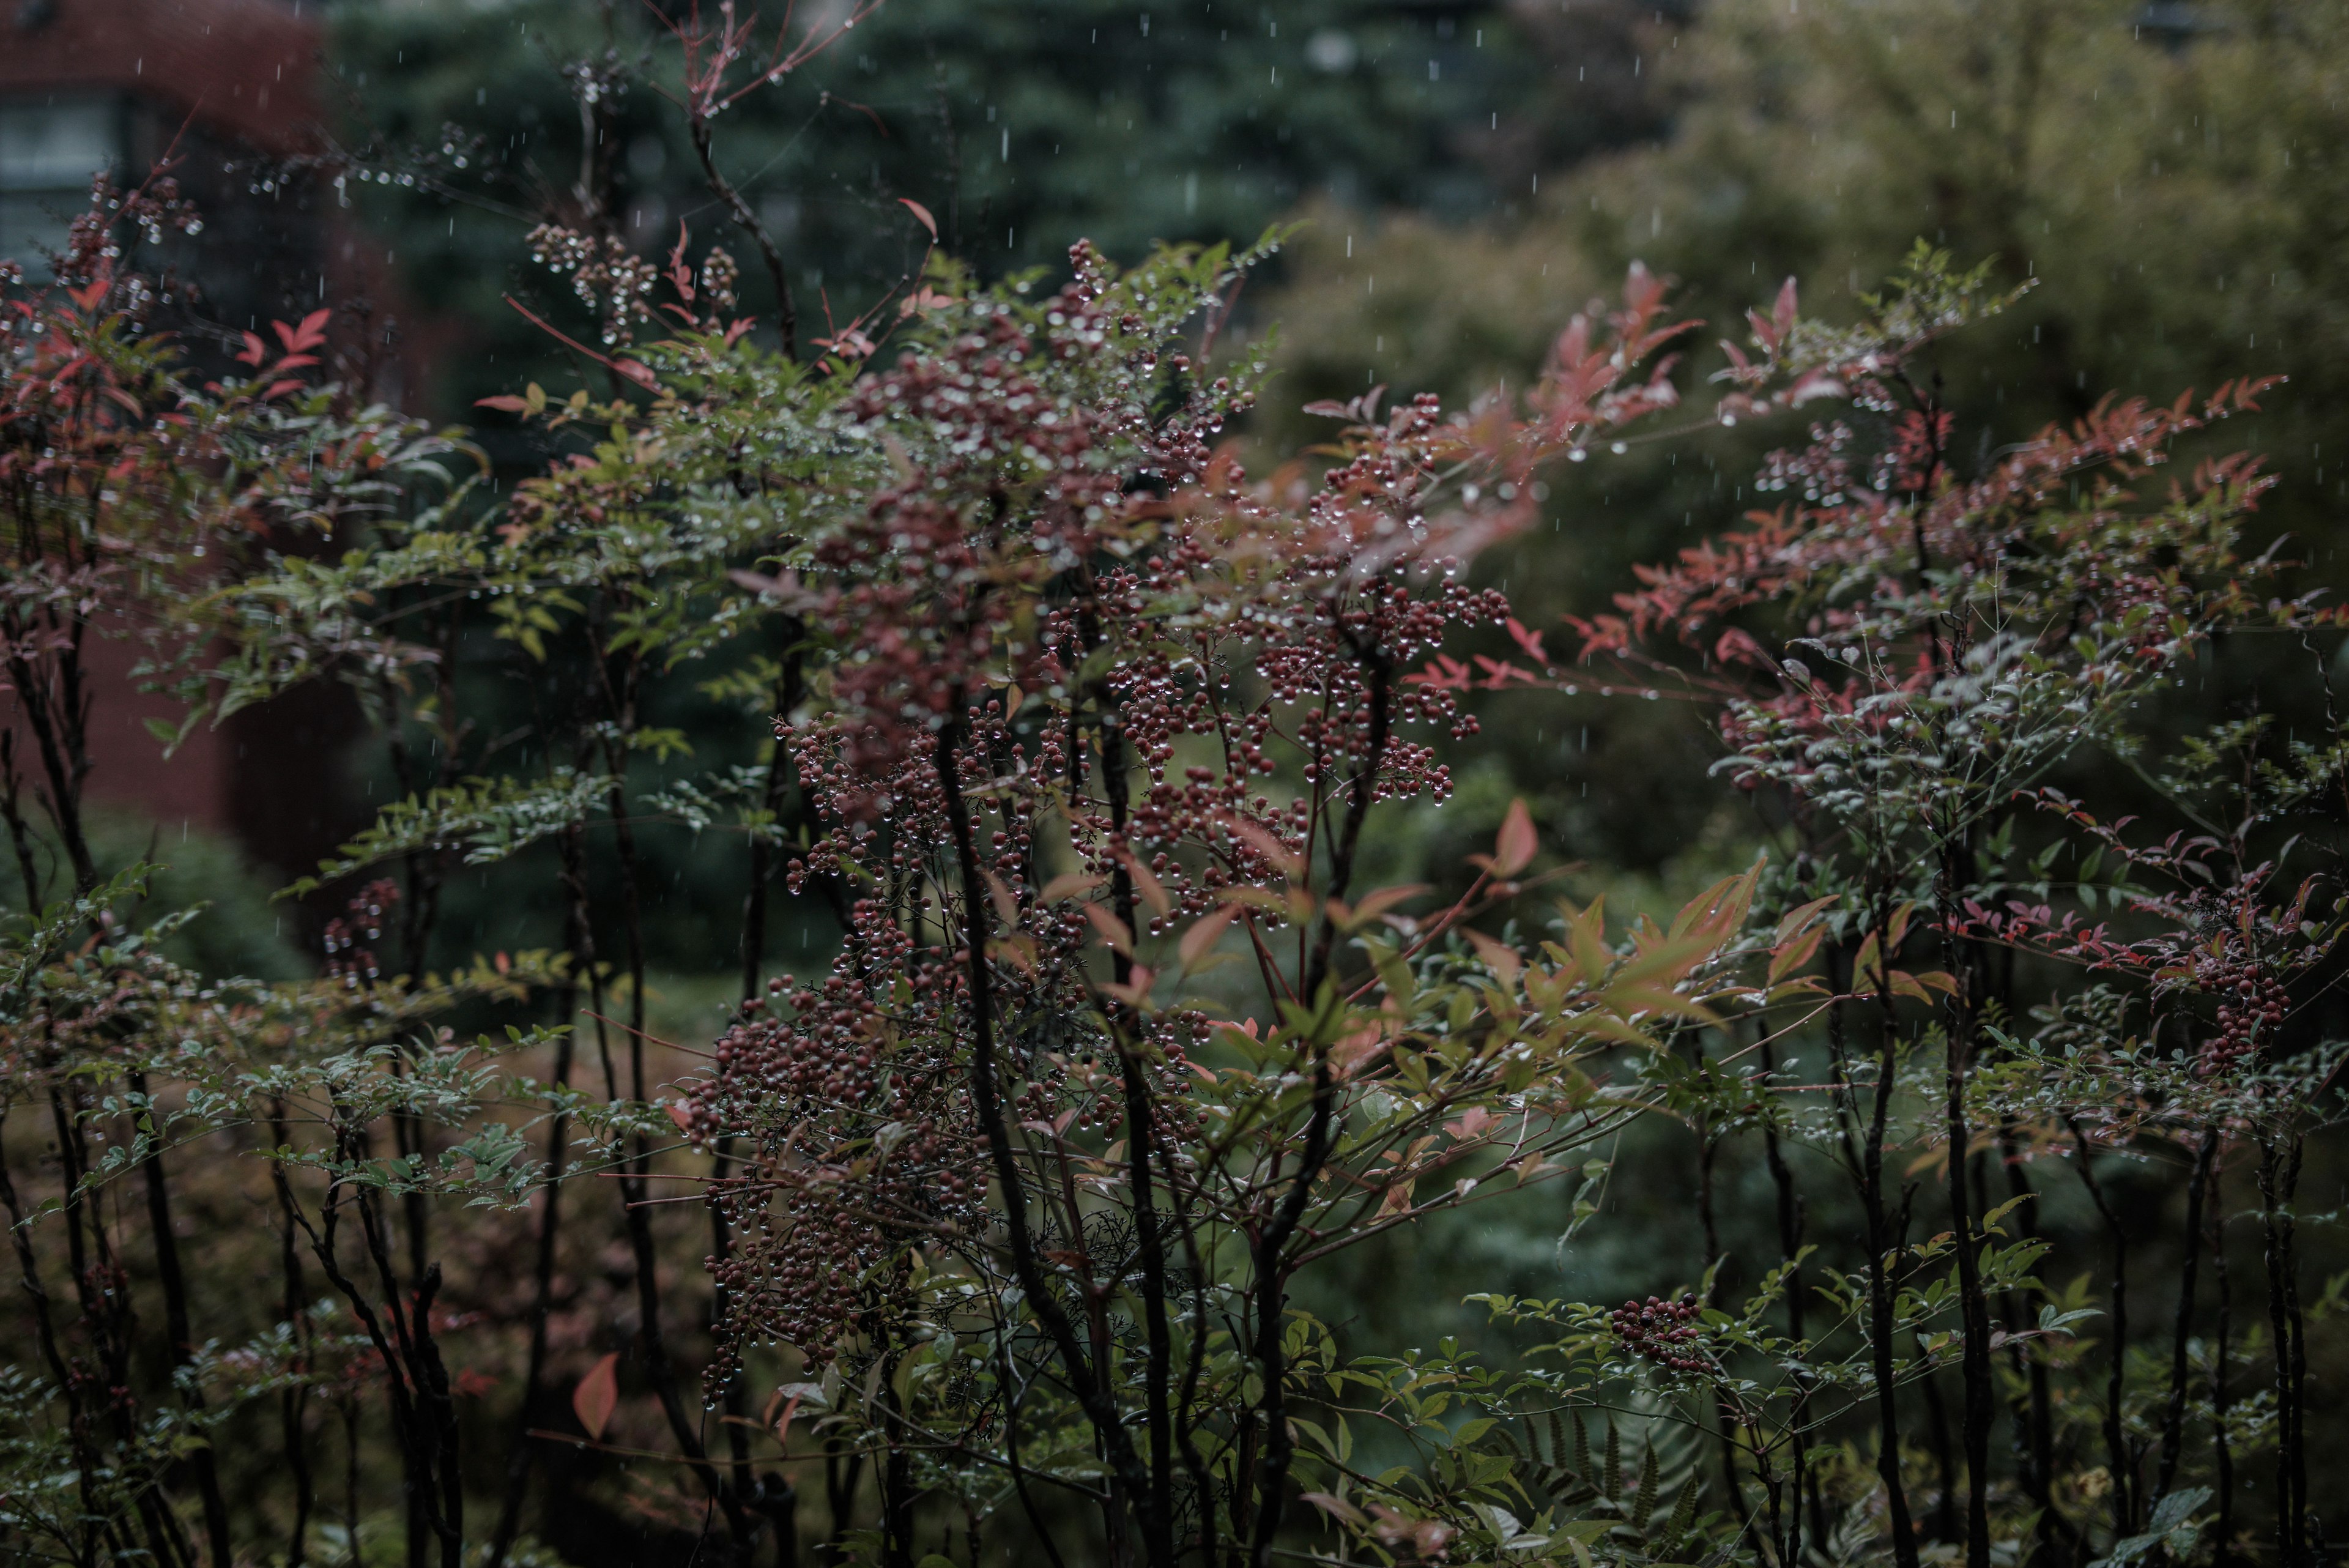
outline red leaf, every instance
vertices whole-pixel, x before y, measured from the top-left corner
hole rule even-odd
[[[289,354],[297,353],[320,346],[325,340],[324,326],[331,315],[331,309],[322,308],[307,315],[298,327],[290,326],[284,321],[273,320],[273,328]]]
[[[680,219],[678,240],[669,257],[668,271],[670,281],[682,300],[689,304],[695,299],[692,267],[686,262],[684,254],[688,239],[687,224]]]
[[[1537,835],[1523,799],[1513,801],[1496,837],[1494,868],[1495,876],[1503,877],[1513,877],[1531,863],[1538,847]]]
[[[260,365],[266,357],[266,347],[263,339],[254,332],[245,331],[241,334],[245,345],[244,350],[235,357],[238,362],[256,366]]]
[[[572,1401],[574,1411],[591,1438],[600,1441],[617,1401],[616,1368],[617,1354],[608,1354],[598,1360],[574,1388]]]
[[[508,395],[499,395],[477,400],[476,405],[517,413],[527,411],[528,404],[523,398]]]
[[[936,223],[930,212],[921,203],[909,198],[900,197],[899,201],[913,213],[929,234],[933,241],[936,240],[938,233]]]
[[[1218,941],[1226,929],[1239,913],[1236,906],[1225,904],[1193,924],[1179,940],[1178,950],[1185,969],[1195,966]]]

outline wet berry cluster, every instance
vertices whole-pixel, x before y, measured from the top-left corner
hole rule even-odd
[[[961,989],[958,971],[932,960],[887,971],[874,991],[837,971],[818,986],[774,985],[778,1008],[753,1002],[716,1044],[717,1073],[694,1090],[688,1113],[695,1137],[706,1142],[722,1130],[747,1128],[756,1143],[744,1174],[718,1186],[715,1194],[741,1237],[733,1255],[712,1265],[734,1318],[728,1335],[789,1342],[819,1364],[834,1355],[856,1312],[854,1284],[871,1270],[936,1229],[984,1225],[986,1161],[971,1125],[963,1077],[947,1044]]]
[[[1707,1370],[1708,1363],[1700,1353],[1701,1330],[1696,1322],[1701,1309],[1692,1293],[1667,1302],[1651,1294],[1644,1303],[1629,1299],[1610,1314],[1610,1327],[1626,1349],[1673,1370],[1694,1373]]]
[[[579,300],[600,319],[602,342],[609,347],[633,342],[636,327],[653,322],[652,294],[661,274],[653,263],[636,255],[626,241],[616,235],[598,236],[554,223],[541,223],[524,236],[533,261],[560,275],[567,275]]]
[[[2219,973],[2203,978],[2220,1000],[2215,1017],[2218,1033],[2202,1045],[2196,1069],[2199,1075],[2209,1076],[2225,1071],[2253,1053],[2263,1041],[2271,1040],[2281,1027],[2289,1007],[2285,987],[2274,975],[2252,961],[2228,962]]]
[[[401,896],[398,883],[388,879],[374,880],[348,901],[345,913],[327,921],[322,940],[327,974],[353,991],[375,984],[381,977],[380,967],[372,948],[361,944],[380,941],[386,911]]]

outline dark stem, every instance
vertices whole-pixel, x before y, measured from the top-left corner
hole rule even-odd
[[[82,687],[80,650],[87,622],[73,617],[53,663],[58,689],[54,691],[31,659],[13,650],[7,662],[17,705],[34,736],[48,786],[35,793],[54,826],[75,872],[75,894],[87,895],[100,880],[80,814],[81,789],[91,766],[86,742],[90,699]],[[11,650],[34,647],[38,639],[13,614],[7,618]]]
[[[76,1557],[77,1568],[88,1568],[96,1562],[98,1548],[97,1523],[103,1516],[92,1490],[99,1463],[90,1439],[88,1416],[77,1381],[64,1357],[57,1337],[49,1295],[43,1282],[29,1228],[5,1158],[5,1150],[0,1150],[0,1201],[7,1210],[11,1240],[18,1264],[20,1284],[33,1309],[37,1341],[51,1377],[67,1406],[69,1447],[74,1458],[84,1522]],[[0,1097],[0,1123],[4,1123],[10,1103]]]
[[[336,1252],[344,1184],[339,1178],[330,1182],[318,1226],[314,1227],[297,1204],[290,1212],[304,1231],[329,1282],[344,1297],[374,1347],[382,1366],[395,1439],[400,1453],[409,1524],[408,1557],[412,1568],[422,1568],[426,1541],[424,1525],[431,1507],[428,1453],[412,1397],[405,1330],[399,1320],[396,1282],[385,1306],[391,1328],[367,1295],[346,1273]],[[335,1154],[338,1164],[350,1161],[354,1154],[354,1136],[337,1110]],[[389,1273],[362,1193],[357,1199],[370,1244],[387,1278]],[[350,1434],[356,1476],[356,1429]]]
[[[2218,1509],[2214,1535],[2216,1568],[2230,1568],[2236,1558],[2233,1548],[2234,1466],[2228,1428],[2230,1396],[2230,1352],[2231,1303],[2222,1210],[2223,1187],[2214,1182],[2209,1198],[2209,1245],[2212,1259],[2217,1311],[2209,1374],[2209,1397],[2212,1410],[2214,1473]]]
[[[1789,1266],[1785,1280],[1788,1335],[1799,1343],[1805,1336],[1805,1285],[1801,1260],[1806,1210],[1785,1156],[1775,1123],[1765,1119],[1763,1124],[1765,1164],[1773,1180],[1782,1259]],[[1798,1562],[1806,1508],[1814,1540],[1826,1540],[1825,1501],[1807,1463],[1807,1410],[1813,1382],[1806,1370],[1795,1373],[1797,1393],[1790,1421],[1794,1496],[1786,1562]],[[1766,1021],[1757,1021],[1764,1081],[1774,1081],[1776,1069]]]
[[[300,1347],[302,1377],[293,1380],[282,1397],[281,1418],[285,1460],[295,1483],[295,1517],[289,1532],[286,1568],[301,1568],[306,1557],[306,1531],[316,1501],[305,1424],[308,1386],[305,1376],[314,1371],[309,1305],[299,1249],[294,1194],[282,1159],[271,1159],[273,1185],[280,1205],[282,1227],[280,1266],[284,1283],[282,1309]],[[272,1100],[270,1124],[275,1150],[290,1150],[284,1102]]]
[[[2075,1169],[2106,1225],[2111,1247],[2111,1332],[2104,1429],[2113,1489],[2113,1526],[2116,1536],[2127,1537],[2134,1527],[2133,1476],[2125,1433],[2126,1355],[2128,1330],[2127,1285],[2127,1238],[2091,1167],[2091,1146],[2076,1123],[2067,1119],[2079,1151]]]
[[[13,728],[0,728],[0,819],[5,822],[24,892],[26,914],[37,918],[42,909],[43,880],[38,870],[29,824],[23,815],[20,802],[21,777],[15,760],[16,733]]]
[[[1886,1490],[1892,1548],[1898,1568],[1919,1568],[1920,1555],[1899,1463],[1899,1425],[1896,1389],[1894,1282],[1889,1276],[1889,1253],[1905,1244],[1905,1235],[1894,1236],[1889,1222],[1883,1180],[1883,1157],[1895,1073],[1895,1023],[1889,999],[1880,998],[1882,1018],[1871,1108],[1860,1150],[1860,1190],[1868,1233],[1868,1345],[1877,1400],[1879,1449],[1877,1467]],[[1834,1031],[1837,1015],[1830,1014],[1830,1028]]]
[[[1255,1355],[1264,1386],[1259,1403],[1262,1449],[1257,1458],[1257,1508],[1251,1535],[1251,1568],[1268,1568],[1285,1506],[1285,1490],[1295,1450],[1286,1414],[1285,1364],[1282,1339],[1287,1261],[1283,1254],[1310,1200],[1311,1189],[1329,1155],[1336,1091],[1325,1051],[1315,1051],[1313,1091],[1304,1145],[1282,1201],[1254,1244]],[[1326,904],[1348,893],[1363,825],[1376,796],[1389,734],[1392,670],[1382,652],[1359,648],[1369,692],[1368,742],[1362,763],[1350,782],[1348,813],[1332,859],[1324,905],[1300,992],[1309,1005],[1317,1005],[1328,979],[1337,925]]]
[[[2184,1241],[2185,1253],[2180,1272],[2178,1303],[2174,1319],[2170,1386],[2163,1419],[2154,1497],[2157,1502],[2169,1493],[2181,1453],[2189,1369],[2189,1342],[2202,1235],[2202,1212],[2220,1133],[2216,1127],[2207,1128],[2189,1179]]]
[[[561,1187],[568,1142],[567,1116],[558,1108],[550,1122],[546,1144],[545,1204],[540,1223],[534,1267],[529,1347],[515,1432],[510,1442],[503,1494],[486,1568],[501,1568],[518,1532],[533,1450],[529,1433],[543,1397],[543,1379],[559,1232]],[[560,836],[564,881],[567,893],[566,937],[574,975],[593,966],[594,956],[586,913],[583,831],[575,822]],[[557,1043],[554,1081],[559,1089],[568,1087],[576,1047],[573,1029],[578,1012],[575,979],[558,990],[557,1012],[563,1032]]]
[[[1698,1142],[1698,1201],[1707,1271],[1713,1275],[1707,1288],[1705,1304],[1712,1308],[1719,1306],[1725,1266],[1715,1209],[1714,1173],[1721,1140],[1712,1135],[1705,1117],[1700,1113],[1696,1125]],[[1761,1529],[1758,1515],[1747,1511],[1738,1475],[1735,1409],[1727,1396],[1717,1391],[1715,1400],[1723,1493],[1730,1513],[1739,1517],[1749,1535]]]
[[[2296,1289],[2295,1221],[2291,1209],[2300,1165],[2301,1139],[2295,1135],[2285,1151],[2262,1139],[2259,1181],[2262,1200],[2271,1321],[2275,1344],[2278,1443],[2276,1463],[2278,1562],[2282,1568],[2298,1568],[2305,1561],[2306,1486],[2302,1426],[2305,1363]]]
[[[2073,1560],[2079,1559],[2079,1533],[2056,1508],[2053,1496],[2053,1401],[2047,1363],[2035,1342],[2017,1340],[2009,1345],[2010,1364],[2024,1384],[2014,1411],[2018,1477],[2025,1492],[2040,1509],[2040,1529],[2058,1538]],[[2013,1121],[2002,1122],[2000,1133],[2001,1161],[2007,1174],[2009,1198],[2019,1200],[2011,1214],[2018,1235],[2029,1241],[2040,1238],[2039,1199],[2023,1163]],[[2010,1328],[2031,1322],[2029,1307],[2018,1293],[2009,1293],[2003,1307]]]
[[[796,313],[783,257],[769,233],[741,194],[721,173],[715,160],[712,136],[707,113],[698,111],[688,115],[688,130],[708,185],[726,209],[733,223],[754,241],[776,293],[778,327],[784,357],[797,359]]]
[[[1023,1392],[1016,1383],[1012,1363],[1001,1332],[1001,1322],[998,1319],[996,1334],[1000,1383],[1003,1390],[1005,1434],[1009,1469],[1023,1512],[1053,1568],[1066,1568],[1065,1561],[1033,1497],[1029,1483],[1029,1471],[1019,1459],[1019,1438],[1020,1417],[1019,1407]]]
[[[1042,1270],[1026,1208],[1025,1190],[1002,1109],[994,1038],[992,972],[987,951],[988,893],[978,866],[970,815],[960,776],[959,746],[968,722],[968,693],[959,683],[953,690],[950,722],[938,734],[934,758],[957,857],[964,924],[965,959],[970,1015],[973,1103],[1001,1194],[1011,1261],[1019,1282],[1063,1366],[1069,1385],[1094,1429],[1112,1469],[1131,1495],[1148,1496],[1150,1474],[1136,1454],[1118,1407],[1100,1393],[1089,1358]]]
[[[663,1306],[648,1197],[651,1148],[648,1134],[633,1134],[618,1173],[625,1227],[631,1246],[638,1309],[637,1346],[671,1435],[699,1480],[724,1512],[737,1554],[746,1547],[755,1529],[740,1498],[709,1461],[697,1425],[685,1405],[663,1329]],[[604,686],[611,721],[605,761],[613,781],[606,804],[617,862],[624,953],[630,979],[628,1040],[631,1097],[641,1105],[648,1096],[645,1056],[647,999],[641,863],[627,807],[625,784],[629,738],[635,732],[641,661],[634,657],[624,658],[616,681],[600,619],[592,628],[596,668]]]
[[[1112,1018],[1120,1064],[1124,1102],[1135,1244],[1139,1256],[1145,1334],[1144,1401],[1150,1473],[1147,1505],[1141,1512],[1147,1561],[1172,1565],[1177,1552],[1173,1532],[1173,1478],[1175,1441],[1170,1412],[1171,1339],[1166,1296],[1165,1231],[1156,1203],[1152,1162],[1158,1140],[1155,1105],[1141,1042],[1123,1023],[1121,1008]],[[1125,839],[1129,784],[1123,728],[1106,691],[1101,732],[1102,784],[1116,846],[1123,855],[1133,853]],[[1112,908],[1129,933],[1140,938],[1133,877],[1122,857],[1112,870]],[[1133,966],[1130,954],[1112,953],[1113,972],[1120,986],[1131,984]]]
[[[142,1165],[149,1220],[165,1308],[171,1365],[175,1375],[191,1364],[194,1351],[186,1282],[172,1220],[168,1181],[161,1153],[164,1127],[142,1071],[129,1074],[130,1087],[145,1107],[146,1133],[155,1143]],[[204,1519],[208,1545],[215,1568],[232,1568],[233,1555],[226,1502],[221,1489],[213,1447],[207,1439],[190,1455]],[[202,1390],[191,1378],[181,1386],[182,1403],[191,1413],[205,1408]]]
[[[1954,1543],[1960,1532],[1957,1519],[1958,1477],[1947,1406],[1940,1390],[1937,1372],[1929,1371],[1919,1380],[1927,1407],[1929,1431],[1934,1452],[1938,1483],[1933,1513],[1933,1528],[1937,1539]]]
[[[1992,1560],[1988,1511],[1989,1447],[1995,1407],[1988,1303],[1981,1274],[1980,1245],[1968,1182],[1971,1142],[1965,1092],[1980,1006],[1978,966],[1959,950],[1961,940],[1952,935],[1945,945],[1946,966],[1957,987],[1944,1007],[1944,1136],[1948,1143],[1946,1185],[1954,1236],[1961,1325],[1962,1443],[1966,1481],[1966,1550],[1968,1563],[1985,1565]],[[1945,843],[1939,877],[1943,927],[1951,931],[1958,929],[1958,892],[1963,867],[1975,855],[1971,844],[1955,836]],[[1944,1466],[1944,1492],[1954,1480]]]

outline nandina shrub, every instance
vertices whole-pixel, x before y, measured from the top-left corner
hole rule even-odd
[[[1463,980],[1430,967],[1447,932],[1523,870],[1532,850],[1522,818],[1466,900],[1416,922],[1398,913],[1412,889],[1358,890],[1354,865],[1377,805],[1447,791],[1432,742],[1474,727],[1449,689],[1411,676],[1456,627],[1502,619],[1506,601],[1459,580],[1467,555],[1530,517],[1535,462],[1671,400],[1666,387],[1629,378],[1665,338],[1660,287],[1635,276],[1609,344],[1568,343],[1535,414],[1460,424],[1423,399],[1350,431],[1326,475],[1255,483],[1209,440],[1253,389],[1200,374],[1168,339],[1230,280],[1170,261],[1121,278],[1081,246],[1068,286],[1031,304],[1016,290],[939,303],[896,366],[870,373],[836,415],[843,438],[892,445],[889,483],[811,529],[775,588],[826,654],[830,700],[786,733],[823,833],[790,874],[840,886],[850,919],[840,955],[821,984],[781,981],[723,1040],[691,1117],[698,1139],[741,1136],[750,1169],[713,1189],[740,1248],[717,1269],[731,1335],[790,1345],[808,1364],[793,1408],[883,1432],[882,1553],[909,1552],[921,1496],[939,1486],[981,1513],[1005,1501],[980,1480],[921,1476],[1003,1435],[1045,1455],[1098,1446],[1105,1467],[1095,1548],[1169,1563],[1186,1551],[1262,1552],[1278,1538],[1290,1488],[1289,1366],[1332,1355],[1325,1333],[1289,1314],[1288,1283],[1312,1259],[1470,1195],[1476,1180],[1417,1189],[1433,1172],[1505,1148],[1485,1180],[1529,1185],[1615,1123],[1572,1060],[1636,1031],[1626,1020],[1718,945],[1718,921],[1618,986],[1576,972],[1526,978],[1533,1020],[1500,1023]],[[1218,961],[1251,976],[1237,1025],[1185,993]]]

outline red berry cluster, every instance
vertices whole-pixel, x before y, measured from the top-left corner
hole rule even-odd
[[[964,1080],[947,1045],[960,992],[959,971],[933,959],[882,972],[871,989],[837,971],[822,985],[790,989],[787,1018],[753,1001],[716,1045],[718,1073],[693,1092],[689,1114],[696,1138],[706,1139],[721,1128],[749,1127],[756,1142],[746,1174],[719,1183],[713,1194],[742,1238],[733,1255],[712,1268],[729,1295],[729,1340],[770,1339],[794,1345],[818,1365],[833,1357],[860,1306],[854,1287],[866,1273],[936,1228],[984,1224],[985,1162],[970,1124]]]
[[[328,920],[322,939],[327,973],[353,991],[374,984],[380,979],[380,968],[373,950],[359,944],[381,940],[384,913],[400,896],[397,882],[378,878],[348,901],[345,914]]]
[[[1691,1293],[1669,1303],[1651,1294],[1644,1303],[1632,1298],[1610,1314],[1610,1328],[1627,1350],[1674,1370],[1692,1373],[1706,1371],[1709,1364],[1699,1353],[1701,1330],[1695,1322],[1701,1310],[1696,1296]]]
[[[2217,1035],[2203,1044],[2196,1068],[2198,1075],[2207,1077],[2223,1072],[2253,1053],[2263,1038],[2271,1038],[2283,1022],[2289,1002],[2284,986],[2273,974],[2251,960],[2227,961],[2214,973],[2198,978],[2221,1000],[2216,1012]]]

